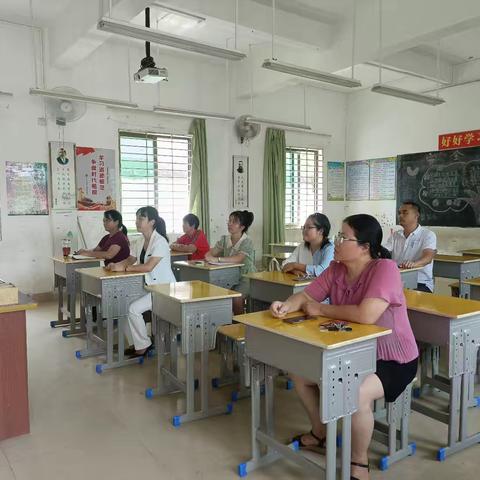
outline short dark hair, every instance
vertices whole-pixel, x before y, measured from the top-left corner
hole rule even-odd
[[[188,224],[188,225],[197,229],[199,228],[200,223],[199,219],[195,214],[189,213],[183,217],[183,222],[189,223]]]
[[[238,210],[230,213],[229,217],[232,217],[236,219],[244,228],[243,232],[246,233],[253,222],[254,218],[254,214],[253,213],[246,210],[242,211]]]
[[[421,209],[419,205],[416,202],[412,201],[407,200],[409,201],[404,201],[403,200],[402,205],[408,205],[415,209],[419,216],[421,213]]]

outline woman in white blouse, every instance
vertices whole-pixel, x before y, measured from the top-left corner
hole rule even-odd
[[[326,215],[317,212],[309,216],[302,227],[303,241],[282,264],[282,271],[302,275],[318,276],[328,267],[334,256],[334,245],[329,241],[330,225],[329,219]]]
[[[154,207],[148,206],[139,209],[136,213],[136,228],[143,236],[143,241],[138,242],[136,252],[124,261],[109,264],[107,268],[113,271],[141,272],[146,274],[145,281],[147,285],[163,283],[172,283],[176,281],[171,268],[170,251],[165,223]],[[129,308],[128,321],[125,333],[129,341],[133,346],[126,349],[124,354],[136,356],[146,355],[152,347],[152,343],[147,331],[143,317],[143,313],[152,309],[152,293],[146,293],[146,295],[131,303]]]

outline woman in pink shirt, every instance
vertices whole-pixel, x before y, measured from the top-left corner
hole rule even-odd
[[[382,229],[377,220],[369,215],[361,214],[347,217],[343,222],[341,231],[335,238],[335,259],[326,270],[302,292],[289,297],[285,302],[274,302],[271,306],[272,315],[283,318],[288,312],[301,310],[310,315],[322,315],[331,318],[366,324],[375,324],[392,329],[392,334],[377,339],[377,363],[376,372],[366,377],[360,387],[358,410],[352,415],[352,480],[369,480],[368,449],[372,435],[374,423],[372,408],[373,401],[383,397],[390,402],[396,399],[414,378],[417,372],[418,350],[408,319],[400,272],[394,261],[389,260],[389,252],[382,247]],[[293,439],[298,441],[301,447],[320,451],[325,449],[326,431],[319,417],[319,385],[301,377],[293,376],[295,388],[303,403],[312,425],[310,433],[299,435]],[[330,304],[320,303],[330,297]]]

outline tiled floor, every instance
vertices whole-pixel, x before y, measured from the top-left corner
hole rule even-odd
[[[95,480],[100,479],[129,480],[135,479],[216,480],[236,479],[236,465],[249,458],[250,442],[250,421],[249,398],[237,402],[232,415],[225,415],[187,424],[176,430],[169,421],[182,407],[181,395],[146,400],[143,391],[154,383],[154,358],[143,364],[108,371],[100,376],[94,372],[95,359],[76,360],[73,352],[84,344],[81,338],[63,339],[59,329],[53,330],[48,326],[56,312],[54,303],[48,303],[27,315],[30,389],[31,434],[0,442],[0,480]],[[440,480],[456,478],[477,478],[480,452],[479,444],[440,463],[435,460],[435,452],[446,439],[447,427],[414,413],[412,417],[412,440],[417,442],[417,454],[395,465],[385,472],[373,469],[372,479],[400,479],[405,480],[425,478]],[[277,433],[281,439],[308,428],[306,418],[294,392],[278,388],[277,393]],[[291,463],[281,461],[269,467],[250,474],[251,480],[282,479],[307,479],[313,477]],[[211,402],[228,402],[230,388],[215,392]],[[469,424],[473,428],[480,429],[480,410],[472,409]],[[383,448],[373,443],[371,457],[376,462]]]

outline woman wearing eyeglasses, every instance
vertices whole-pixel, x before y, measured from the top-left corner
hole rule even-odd
[[[283,263],[282,268],[282,272],[290,272],[299,275],[303,275],[318,276],[328,267],[334,256],[334,247],[328,238],[331,226],[328,217],[321,213],[314,213],[308,217],[302,229],[303,239],[303,244],[299,245]]]
[[[284,302],[274,302],[271,306],[271,312],[276,317],[283,317],[289,312],[301,310],[310,315],[319,315],[364,324],[375,324],[392,329],[392,334],[377,339],[377,357],[376,372],[365,378],[360,386],[358,410],[352,415],[352,449],[351,454],[352,480],[369,480],[369,469],[367,453],[373,430],[374,422],[372,410],[373,401],[384,397],[389,402],[394,401],[414,378],[417,371],[418,349],[409,323],[401,278],[396,263],[389,259],[389,252],[381,246],[382,230],[377,220],[369,215],[361,214],[347,217],[342,224],[342,230],[335,238],[335,261],[302,292],[292,296]],[[295,436],[301,447],[322,452],[325,448],[326,430],[319,417],[319,386],[302,377],[292,376],[296,390],[304,405],[312,425],[311,432]],[[331,304],[319,303],[329,296]]]

